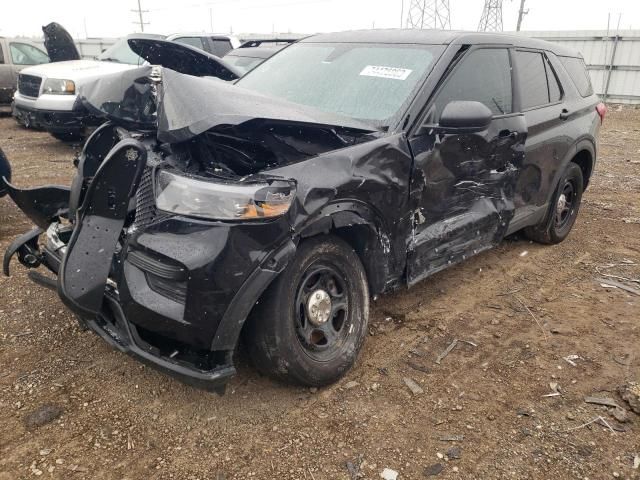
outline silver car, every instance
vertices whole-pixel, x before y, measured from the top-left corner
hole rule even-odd
[[[26,40],[22,39],[0,37],[0,112],[11,112],[10,106],[17,85],[18,73],[26,67],[50,62],[48,55],[40,48],[34,44]]]

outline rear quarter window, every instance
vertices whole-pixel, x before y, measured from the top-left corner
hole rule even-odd
[[[516,51],[515,55],[516,59],[517,73],[518,82],[520,89],[522,108],[525,110],[545,105],[550,103],[549,91],[546,72],[543,55],[539,52],[523,51]]]
[[[585,63],[582,58],[558,56],[558,57],[581,95],[581,96],[586,97],[593,94],[593,90],[588,72],[587,72]]]

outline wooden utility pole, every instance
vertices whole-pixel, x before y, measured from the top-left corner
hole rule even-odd
[[[524,11],[525,1],[527,0],[521,0],[517,24],[516,31],[520,31],[523,18],[528,12],[528,10]]]
[[[148,13],[148,10],[142,10],[141,4],[141,0],[137,0],[138,9],[134,10],[130,10],[135,13],[137,12],[138,14],[139,20],[132,23],[136,23],[140,25],[141,32],[144,32],[144,25],[148,25],[149,23],[143,21],[143,13]]]

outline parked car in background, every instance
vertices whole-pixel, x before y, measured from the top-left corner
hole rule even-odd
[[[241,41],[236,37],[232,35],[201,33],[189,34],[187,33],[171,34],[165,39],[169,41],[173,41],[189,45],[219,57],[225,56],[228,52],[241,46]]]
[[[79,55],[68,54],[67,61],[28,68],[21,72],[18,79],[18,89],[14,96],[13,114],[17,121],[27,127],[43,128],[60,140],[76,140],[85,136],[87,127],[94,127],[100,124],[102,120],[90,115],[78,100],[77,89],[83,84],[106,75],[127,70],[143,64],[145,60],[131,50],[128,40],[134,38],[180,43],[188,53],[195,49],[194,44],[203,51],[227,51],[240,43],[234,36],[201,34],[201,36],[178,34],[168,36],[151,34],[133,34],[119,40],[93,60],[79,59]],[[69,34],[58,29],[54,31],[44,26],[45,46],[61,59],[59,52],[71,52],[76,49]]]
[[[85,84],[82,98],[108,120],[86,141],[71,187],[8,188],[12,199],[37,227],[14,241],[5,253],[3,268],[7,275],[13,254],[29,269],[43,265],[58,278],[29,276],[58,292],[65,304],[80,316],[80,321],[118,349],[192,383],[218,389],[235,373],[232,356],[242,332],[255,367],[273,377],[313,387],[337,381],[354,363],[368,333],[369,298],[411,285],[499,244],[506,235],[522,230],[531,240],[556,245],[569,235],[596,163],[598,133],[606,112],[592,88],[580,53],[554,44],[517,36],[432,30],[372,30],[315,35],[289,46],[234,83],[208,80],[149,65]]]
[[[19,72],[26,67],[48,63],[50,60],[47,53],[34,44],[28,41],[23,39],[0,37],[0,112],[4,111],[9,112],[11,109],[11,104],[16,88]]]
[[[243,43],[240,47],[230,51],[224,56],[224,60],[238,69],[244,74],[251,70],[264,61],[272,56],[283,48],[294,42],[298,41],[298,39],[269,39],[265,40],[253,40]]]

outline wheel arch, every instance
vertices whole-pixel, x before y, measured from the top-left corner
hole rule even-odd
[[[300,241],[323,234],[333,234],[345,241],[353,248],[361,261],[365,270],[371,296],[381,293],[384,289],[390,272],[389,258],[390,248],[390,237],[379,215],[369,205],[359,202],[339,202],[327,206],[309,223],[299,233]]]

